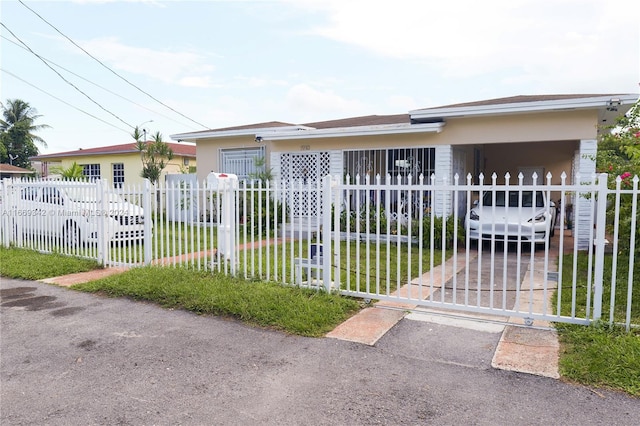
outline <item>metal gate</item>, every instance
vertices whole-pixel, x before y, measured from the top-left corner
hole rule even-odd
[[[602,317],[604,255],[606,246],[605,229],[608,196],[614,193],[607,189],[606,175],[593,176],[593,184],[567,185],[564,173],[561,185],[551,185],[551,175],[546,176],[547,184],[536,184],[524,185],[520,174],[517,184],[509,184],[508,174],[505,183],[497,184],[496,175],[487,184],[481,176],[479,185],[472,184],[470,175],[465,183],[421,179],[418,185],[395,184],[391,177],[364,184],[346,184],[327,178],[323,187],[325,198],[321,226],[334,232],[323,234],[322,248],[325,254],[321,268],[323,285],[347,296],[391,302],[402,308],[428,307],[453,314],[463,312],[490,315],[493,320],[504,321],[516,318],[528,325],[538,321],[548,321],[587,324]],[[464,220],[468,214],[453,208],[453,215],[444,219],[434,213],[448,210],[443,204],[439,210],[433,203],[464,199],[468,207],[482,205],[504,192],[521,202],[533,196],[533,204],[516,205],[523,223],[541,221],[542,212],[555,215],[545,237],[539,237],[523,225],[518,232],[507,232],[513,225],[509,217],[496,215],[484,227],[479,241],[474,240],[473,220]],[[576,196],[587,202],[574,203],[588,210],[571,214],[589,218],[589,222],[575,223],[568,229],[567,207]],[[363,191],[376,195],[367,203],[349,203]],[[587,267],[578,262],[579,247],[586,245]],[[576,277],[583,272],[587,274],[587,288],[578,288]],[[536,202],[535,197],[560,200],[558,204]],[[388,201],[400,198],[418,201],[402,205]],[[570,299],[570,313],[560,305],[561,298]],[[407,221],[395,220],[399,217],[415,218]],[[340,205],[341,209],[329,209],[331,205]],[[412,211],[416,205],[428,207]],[[496,213],[499,207],[487,206]]]

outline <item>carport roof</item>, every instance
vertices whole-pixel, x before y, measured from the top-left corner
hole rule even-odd
[[[409,112],[412,121],[417,123],[439,121],[449,118],[485,115],[500,115],[524,113],[574,110],[583,109],[599,110],[599,120],[601,124],[626,112],[638,99],[638,94],[556,94],[554,95],[523,95],[450,105],[414,110]]]

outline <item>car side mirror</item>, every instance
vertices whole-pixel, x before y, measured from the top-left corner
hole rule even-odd
[[[479,200],[475,200],[473,203],[473,205],[474,207],[478,205],[479,204]]]

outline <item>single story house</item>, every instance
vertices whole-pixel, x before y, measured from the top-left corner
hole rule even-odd
[[[199,161],[198,180],[202,182],[211,171],[237,174],[241,178],[246,178],[256,171],[256,158],[264,158],[275,176],[284,181],[295,179],[316,180],[328,174],[347,176],[401,175],[406,180],[410,174],[413,181],[421,174],[451,181],[456,173],[463,179],[470,173],[476,183],[481,172],[487,183],[495,171],[501,183],[506,172],[511,174],[510,183],[516,184],[519,172],[525,174],[525,184],[530,182],[533,172],[537,172],[539,184],[545,182],[544,178],[550,171],[553,185],[560,182],[562,172],[569,174],[568,183],[572,183],[577,173],[584,177],[589,176],[595,171],[594,155],[597,149],[598,134],[605,125],[614,124],[617,117],[627,112],[638,99],[638,94],[559,94],[549,95],[517,96],[413,110],[405,114],[357,117],[302,124],[270,122],[171,135],[172,139],[195,143]]]
[[[57,168],[66,169],[75,162],[83,167],[84,175],[90,178],[99,178],[106,179],[116,187],[126,185],[142,183],[143,179],[140,175],[142,170],[142,164],[140,153],[136,148],[136,142],[131,143],[92,148],[80,149],[72,151],[39,155],[30,159],[42,161],[46,173],[43,177],[54,175]],[[161,182],[167,174],[174,174],[194,171],[196,166],[196,148],[194,144],[174,143],[167,143],[175,154],[162,173]]]

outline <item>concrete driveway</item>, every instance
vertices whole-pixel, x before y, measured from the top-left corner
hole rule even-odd
[[[1,279],[0,423],[8,425],[215,425],[348,425],[385,424],[494,425],[499,424],[632,425],[640,418],[640,401],[615,392],[596,391],[549,378],[493,369],[490,362],[501,334],[458,328],[422,321],[401,320],[373,346],[327,338],[305,338],[248,327],[236,321],[159,308],[154,305],[81,293],[44,283]]]

